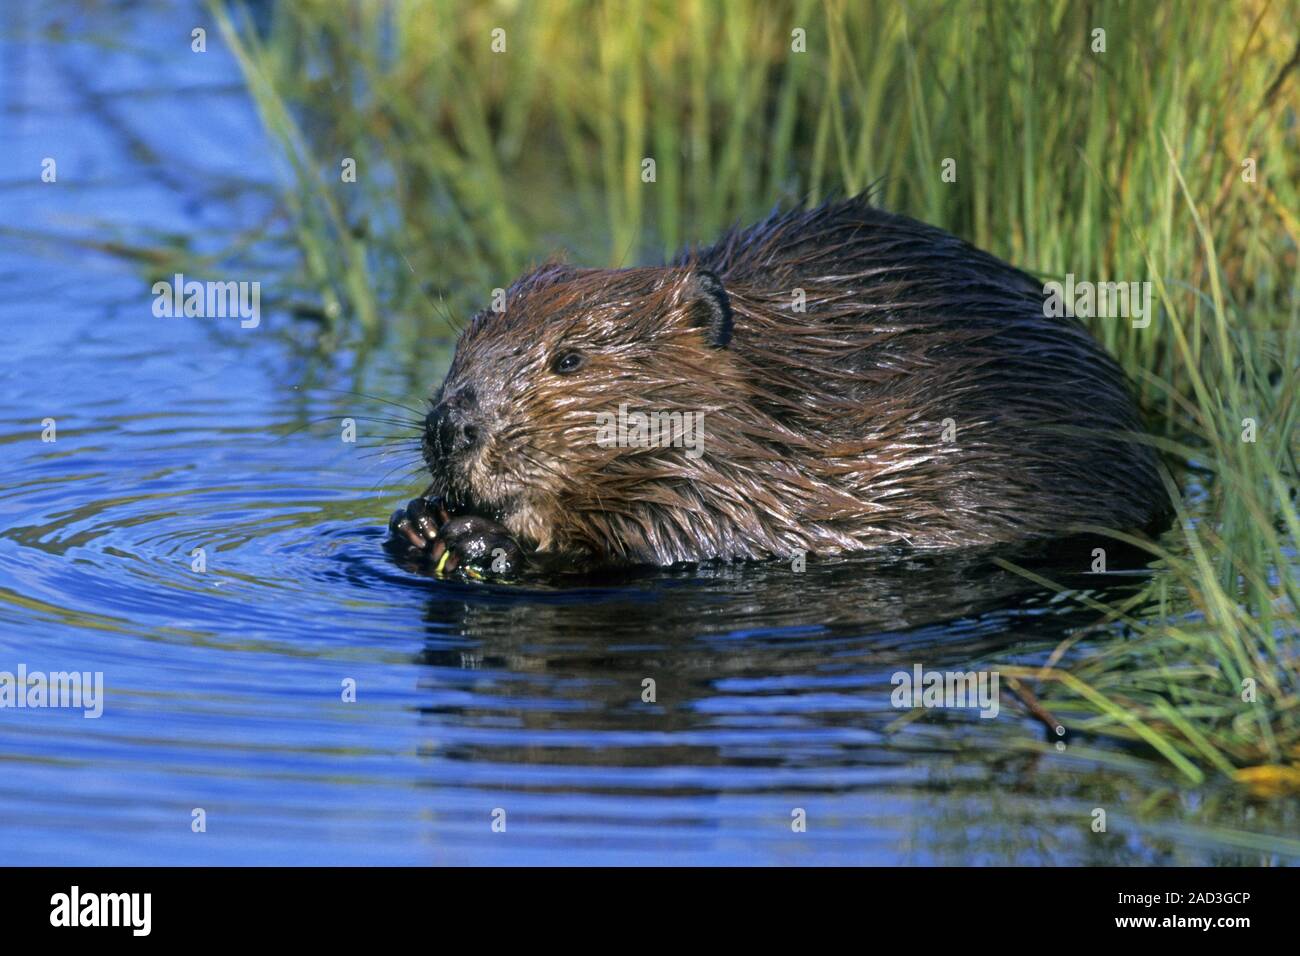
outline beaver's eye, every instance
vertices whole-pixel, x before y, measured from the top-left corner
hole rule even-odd
[[[553,371],[562,375],[571,374],[581,368],[585,363],[586,359],[580,352],[567,352],[555,359],[552,364]]]

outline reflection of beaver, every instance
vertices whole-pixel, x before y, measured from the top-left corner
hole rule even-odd
[[[504,310],[479,313],[463,334],[428,421],[423,445],[436,494],[464,526],[436,534],[447,516],[421,499],[393,517],[394,541],[468,565],[494,553],[516,559],[511,537],[527,549],[590,564],[649,563],[841,553],[893,544],[936,550],[1043,540],[1094,527],[1146,530],[1164,521],[1169,506],[1151,449],[1130,437],[1140,428],[1122,373],[1075,319],[1044,317],[1042,286],[1025,274],[944,232],[855,199],[777,215],[663,267],[603,270],[548,264],[519,279],[507,292]],[[638,424],[665,413],[682,413],[651,442]],[[698,422],[703,432],[688,443],[681,424]]]

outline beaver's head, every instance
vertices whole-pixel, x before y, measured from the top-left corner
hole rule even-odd
[[[644,509],[672,501],[698,464],[704,433],[652,445],[613,441],[620,410],[670,416],[707,429],[708,412],[736,397],[730,385],[739,375],[728,347],[732,329],[731,307],[721,280],[711,272],[689,267],[599,270],[547,265],[527,275],[507,290],[502,303],[475,316],[460,338],[453,361],[426,422],[422,451],[433,476],[432,493],[443,495],[451,509],[495,518],[522,541],[544,549],[618,549],[609,522],[645,522]]]

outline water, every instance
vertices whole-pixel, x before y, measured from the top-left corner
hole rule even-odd
[[[1295,810],[1251,803],[1229,788],[1184,789],[1162,763],[1079,738],[1058,752],[1041,725],[1005,696],[997,720],[966,712],[908,713],[889,706],[890,675],[918,663],[932,669],[965,669],[984,661],[1039,661],[1088,616],[1010,573],[971,561],[872,560],[813,566],[801,575],[781,566],[647,573],[605,582],[478,586],[428,580],[395,567],[380,548],[387,513],[420,488],[365,448],[392,429],[363,421],[358,444],[341,442],[338,417],[388,416],[390,408],[350,391],[415,403],[447,358],[391,347],[321,356],[286,309],[269,306],[256,330],[229,320],[155,318],[146,256],[121,256],[179,236],[199,255],[224,249],[235,232],[272,222],[273,153],[209,22],[211,53],[191,54],[188,31],[206,16],[167,4],[127,12],[6,4],[1,45],[0,312],[4,357],[0,372],[0,671],[103,671],[106,701],[98,720],[69,709],[0,710],[0,858],[12,863],[303,863],[704,862],[725,863],[1194,863],[1287,861],[1297,854]],[[247,275],[272,287],[286,258],[273,246]],[[1096,806],[1110,808],[1107,834],[1089,829]],[[40,182],[42,158],[57,159],[57,183]],[[54,419],[57,441],[42,441],[43,420]]]

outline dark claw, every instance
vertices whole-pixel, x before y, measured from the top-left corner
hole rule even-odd
[[[432,515],[425,513],[419,516],[416,520],[416,526],[421,535],[427,539],[432,540],[438,537],[438,527]]]
[[[437,539],[437,527],[434,521],[434,516],[429,513],[426,502],[422,499],[413,499],[406,508],[395,511],[389,522],[390,543],[400,549],[410,548],[418,552],[426,552]]]

